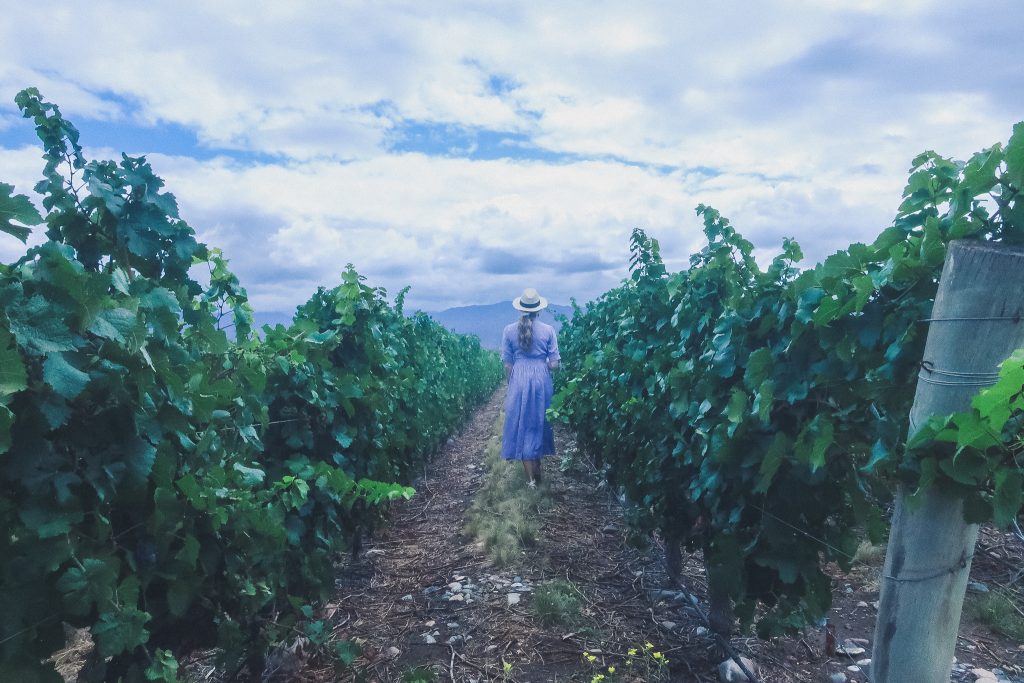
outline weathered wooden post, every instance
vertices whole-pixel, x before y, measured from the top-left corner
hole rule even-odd
[[[905,490],[898,494],[881,582],[881,597],[873,647],[871,682],[876,683],[948,683],[971,562],[979,527],[964,522],[961,499],[939,485],[924,493],[921,505],[908,507]],[[911,434],[931,416],[958,412],[968,407],[973,396],[982,388],[995,382],[999,364],[1024,343],[1024,249],[967,240],[950,243],[934,304],[910,422]]]

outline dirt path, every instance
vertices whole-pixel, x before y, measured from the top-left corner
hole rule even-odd
[[[539,541],[527,549],[522,561],[506,569],[494,568],[480,545],[464,533],[466,514],[488,473],[483,456],[496,435],[503,393],[500,389],[442,450],[416,485],[418,496],[395,509],[388,526],[366,544],[362,556],[340,574],[337,597],[325,610],[337,639],[360,641],[363,653],[353,669],[339,675],[329,669],[312,667],[290,680],[391,682],[436,680],[455,683],[492,681],[525,682],[589,681],[612,665],[621,681],[719,681],[717,666],[723,659],[697,619],[673,595],[656,547],[643,552],[627,546],[621,508],[590,472],[559,472],[557,458],[545,462],[549,508],[542,513]],[[863,673],[846,671],[853,662],[823,656],[823,633],[812,629],[804,637],[764,643],[751,638],[734,637],[733,646],[756,661],[763,682],[828,681],[831,674],[843,673],[849,681],[866,681]],[[833,619],[839,638],[871,638],[880,558],[876,556],[847,575],[836,573]],[[580,620],[567,624],[543,625],[536,612],[536,592],[558,579],[569,581],[579,600]],[[968,628],[960,659],[991,668],[1022,662],[1016,643]],[[699,558],[690,556],[682,568],[687,588],[703,599],[706,586]],[[649,673],[623,677],[630,649],[636,649],[634,675],[658,652],[672,663]],[[573,448],[566,434],[559,434],[559,448]],[[953,680],[974,680],[962,667]],[[584,661],[584,650],[594,657],[592,664]],[[430,669],[431,674],[417,678],[412,674]]]
[[[337,637],[362,641],[364,655],[357,664],[358,675],[349,674],[342,680],[401,681],[418,667],[431,667],[439,681],[582,681],[602,663],[625,659],[630,647],[642,648],[648,641],[668,657],[700,661],[708,643],[689,644],[665,637],[667,630],[660,622],[675,618],[651,607],[646,590],[664,586],[664,577],[657,563],[624,546],[619,508],[590,478],[561,474],[554,458],[544,464],[552,506],[543,515],[540,539],[520,564],[503,570],[493,567],[479,544],[463,533],[466,512],[486,475],[483,459],[488,443],[495,438],[503,391],[498,391],[438,456],[424,479],[416,483],[419,495],[396,511],[388,527],[368,543],[362,559],[342,575],[334,615]],[[537,588],[554,579],[566,579],[578,588],[583,622],[572,625],[542,627],[530,606]],[[582,652],[588,648],[601,659],[586,666]]]

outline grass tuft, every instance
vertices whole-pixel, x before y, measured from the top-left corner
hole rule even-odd
[[[436,679],[436,674],[429,668],[425,666],[420,666],[413,669],[409,669],[404,672],[402,679],[403,683],[433,683]]]
[[[581,612],[578,590],[570,581],[558,579],[537,587],[533,597],[533,608],[539,621],[545,626],[572,626],[581,623],[583,616]]]
[[[500,452],[500,437],[495,437],[488,445],[485,455],[485,464],[488,474],[471,507],[467,512],[466,532],[482,543],[484,550],[496,566],[505,567],[515,564],[524,555],[524,549],[537,543],[541,529],[539,514],[550,505],[545,484],[535,489],[528,488],[521,463],[502,460]],[[503,415],[499,415],[498,428],[503,423]]]
[[[856,550],[852,561],[856,564],[868,564],[873,563],[879,559],[884,557],[887,547],[885,543],[876,545],[867,540],[862,540]]]
[[[971,594],[968,598],[966,609],[969,615],[977,621],[986,625],[994,631],[1020,642],[1024,642],[1024,619],[1015,605],[1013,596],[1002,590],[997,589],[987,593],[977,594]]]

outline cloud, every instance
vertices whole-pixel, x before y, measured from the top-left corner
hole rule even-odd
[[[10,102],[16,89],[35,84],[82,128],[86,145],[148,154],[201,238],[224,249],[259,309],[288,311],[320,285],[333,286],[347,262],[392,293],[411,283],[410,305],[430,308],[508,299],[530,281],[556,301],[592,298],[625,277],[630,229],[641,226],[659,239],[669,267],[683,267],[703,238],[692,207],[701,202],[717,207],[756,244],[759,258],[769,259],[787,235],[799,239],[810,262],[854,240],[869,240],[892,219],[912,156],[927,148],[960,158],[1005,137],[1024,109],[1024,44],[1016,34],[1024,8],[917,0],[911,2],[774,0],[756,4],[567,2],[540,4],[301,2],[259,6],[235,1],[210,4],[193,0],[169,6],[14,4],[0,29],[0,153],[4,179],[26,192],[39,175],[39,150],[24,147],[26,125]],[[10,259],[21,247],[0,242],[0,258]]]

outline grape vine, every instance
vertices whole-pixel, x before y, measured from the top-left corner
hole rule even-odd
[[[681,543],[704,552],[716,629],[731,630],[734,615],[766,637],[795,630],[824,616],[831,604],[831,581],[823,568],[830,560],[848,568],[863,534],[877,542],[885,530],[880,510],[894,481],[925,487],[941,476],[957,483],[975,517],[1005,523],[1020,509],[1021,462],[1005,455],[1010,439],[969,442],[986,465],[964,474],[969,458],[948,458],[938,466],[919,447],[959,426],[962,443],[967,417],[940,420],[907,451],[905,423],[913,397],[926,330],[919,322],[928,317],[948,243],[956,238],[1024,243],[1024,123],[1019,123],[1005,148],[997,144],[960,163],[928,151],[915,159],[896,219],[871,245],[856,243],[803,272],[794,265],[803,257],[796,242],[786,239],[781,253],[764,269],[753,259],[753,247],[714,209],[700,205],[707,244],[681,273],[666,273],[656,241],[637,229],[632,236],[631,278],[575,314],[561,331],[564,365],[551,413],[574,428],[583,446],[605,466],[609,481],[627,495],[635,523],[644,531],[659,530],[671,551]],[[1001,401],[995,434],[1019,428],[1021,376],[1008,370],[1009,386],[983,400],[982,410]]]
[[[197,648],[218,647],[231,671],[247,665],[256,677],[268,645],[302,632],[319,633],[310,604],[332,590],[339,552],[357,549],[360,537],[380,521],[389,502],[415,493],[406,483],[473,406],[494,390],[502,376],[501,362],[474,339],[453,335],[421,313],[406,317],[403,291],[393,305],[349,266],[337,288],[319,290],[297,312],[294,324],[253,333],[252,313],[244,290],[219,251],[201,244],[146,159],[123,156],[119,162],[85,160],[75,127],[34,89],[26,89],[15,100],[26,117],[32,119],[44,147],[44,178],[36,185],[46,216],[9,185],[0,183],[0,230],[25,242],[33,225],[45,222],[47,240],[13,264],[0,265],[0,527],[0,680],[60,682],[49,657],[65,645],[64,624],[89,628],[96,647],[81,677],[86,681],[176,681],[179,658]],[[207,264],[210,282],[204,287],[189,275],[195,264]],[[342,643],[338,656],[353,656]]]

